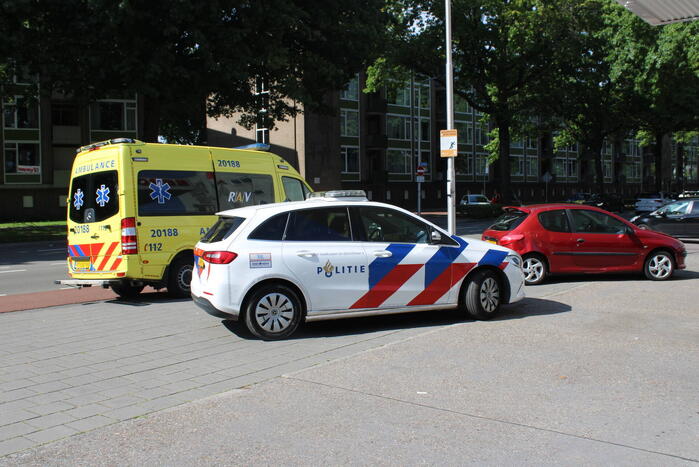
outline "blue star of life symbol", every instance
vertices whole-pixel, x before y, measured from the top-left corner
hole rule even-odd
[[[156,200],[157,198],[158,204],[165,204],[165,200],[170,200],[172,195],[169,192],[171,186],[167,183],[163,183],[162,179],[156,179],[156,183],[150,183],[149,188],[152,190],[150,194],[151,199]]]
[[[110,198],[109,197],[110,189],[103,184],[102,184],[98,190],[96,191],[97,195],[96,202],[101,206],[99,207],[103,207],[109,202]]]
[[[84,194],[80,188],[79,187],[74,195],[74,200],[73,204],[77,211],[81,208],[84,203]]]

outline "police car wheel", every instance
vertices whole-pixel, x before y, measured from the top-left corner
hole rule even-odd
[[[542,283],[546,277],[547,273],[547,263],[541,256],[532,254],[523,256],[523,263],[522,267],[525,277],[525,285],[536,285]]]
[[[495,272],[488,270],[482,270],[474,273],[465,289],[465,295],[462,302],[471,318],[479,320],[486,320],[490,319],[496,314],[499,309],[501,301],[501,290],[500,279]]]
[[[651,254],[646,260],[644,266],[644,272],[646,277],[651,280],[660,281],[669,279],[672,275],[674,271],[674,263],[670,254],[664,251],[658,251]]]
[[[245,310],[245,323],[250,332],[257,337],[267,340],[273,340],[286,338],[296,330],[300,323],[302,316],[302,310],[301,303],[296,293],[288,287],[280,284],[265,286],[254,292],[247,302]]]
[[[190,284],[192,276],[193,266],[193,258],[181,257],[171,263],[168,275],[168,283],[167,287],[169,296],[181,298],[190,296]]]
[[[138,286],[134,286],[128,283],[120,283],[116,284],[111,284],[110,287],[114,293],[115,293],[121,298],[133,298],[139,295],[142,290],[144,289],[144,285]]]

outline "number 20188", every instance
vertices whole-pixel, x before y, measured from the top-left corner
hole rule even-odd
[[[218,160],[218,167],[225,167],[240,168],[241,165],[239,161],[235,160]]]
[[[169,237],[178,236],[179,234],[178,229],[176,228],[169,228],[165,229],[150,229],[151,237]]]

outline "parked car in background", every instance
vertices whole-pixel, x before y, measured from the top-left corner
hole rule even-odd
[[[492,217],[501,213],[502,205],[500,204],[491,202],[485,195],[479,194],[464,194],[457,207],[457,212],[462,215],[469,217]]]
[[[623,199],[619,196],[615,194],[593,194],[589,199],[584,201],[582,204],[592,206],[594,206],[607,211],[620,212],[624,210],[624,204]]]
[[[675,270],[685,268],[686,249],[681,241],[661,233],[642,229],[618,216],[594,207],[571,204],[548,204],[518,207],[504,207],[504,214],[482,234],[482,239],[517,251],[522,257],[526,284],[530,285],[542,283],[549,274],[570,273],[641,272],[650,280],[668,280]]]
[[[649,192],[647,193],[640,193],[638,196],[634,207],[637,213],[644,212],[651,212],[672,201],[671,197],[667,193],[661,192]]]
[[[648,214],[638,215],[629,220],[641,229],[648,229],[657,231],[677,237],[699,237],[699,197],[694,198],[680,198],[678,201],[672,202]]]
[[[582,204],[589,200],[593,197],[593,193],[582,192],[578,192],[580,193],[575,193],[570,196],[565,202],[567,203]]]
[[[699,191],[691,191],[688,190],[684,191],[678,195],[678,199],[685,198],[699,198]]]

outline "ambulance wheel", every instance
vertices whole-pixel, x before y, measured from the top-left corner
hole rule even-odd
[[[245,324],[252,334],[264,340],[276,340],[286,338],[296,330],[300,323],[302,316],[302,305],[296,293],[289,287],[279,284],[273,284],[259,288],[247,300],[245,310]]]
[[[144,285],[136,286],[130,284],[125,282],[121,282],[116,284],[111,284],[110,287],[114,293],[115,293],[121,298],[133,298],[139,295],[142,290],[144,289]]]
[[[168,293],[171,297],[182,298],[190,296],[190,284],[192,276],[193,266],[193,258],[191,257],[184,256],[178,258],[171,263],[169,268],[167,290],[168,288]]]
[[[462,303],[470,317],[477,320],[487,320],[492,318],[500,308],[502,291],[500,279],[495,272],[485,269],[474,273],[466,287],[462,289],[463,298]]]

